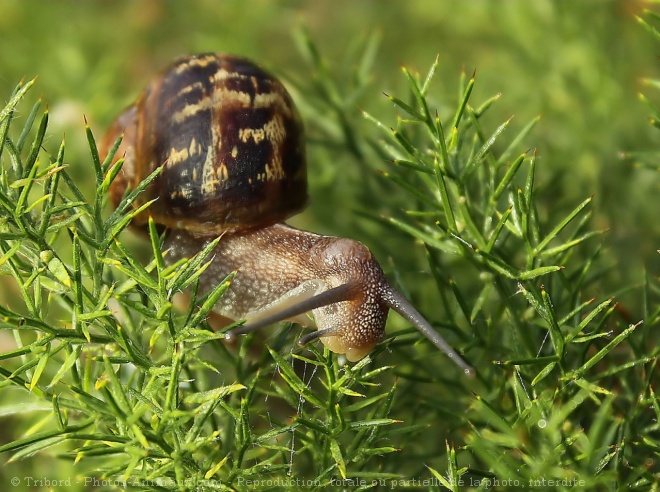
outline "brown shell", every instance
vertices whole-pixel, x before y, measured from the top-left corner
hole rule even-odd
[[[164,166],[163,172],[137,199],[136,207],[154,198],[159,198],[133,223],[144,224],[149,214],[158,223],[170,228],[182,228],[197,236],[214,235],[224,231],[259,227],[281,221],[300,211],[307,203],[307,178],[302,124],[290,96],[279,81],[247,59],[225,54],[202,54],[179,59],[154,79],[146,88],[138,101],[115,120],[104,140],[107,149],[123,131],[125,138],[117,155],[125,155],[124,167],[111,188],[112,199],[117,204],[127,189],[133,188],[159,166]]]

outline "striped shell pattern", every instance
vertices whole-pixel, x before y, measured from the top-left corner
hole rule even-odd
[[[163,171],[139,197],[135,206],[157,198],[133,223],[145,223],[149,214],[157,223],[167,227],[185,229],[195,236],[211,236],[222,232],[256,228],[282,221],[300,211],[307,203],[307,178],[302,124],[290,95],[279,81],[247,59],[225,54],[205,54],[181,58],[163,71],[148,85],[137,102],[116,118],[103,143],[108,149],[121,133],[125,135],[117,156],[125,155],[125,164],[110,189],[114,203],[158,167],[163,165]]]

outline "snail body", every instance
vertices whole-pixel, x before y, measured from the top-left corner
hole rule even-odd
[[[334,288],[353,282],[362,284],[349,299],[313,309],[315,323],[303,312],[286,316],[287,320],[294,321],[304,326],[332,327],[332,335],[319,337],[324,344],[334,352],[345,353],[348,360],[358,360],[368,353],[382,337],[388,308],[379,298],[378,292],[371,292],[369,287],[386,283],[384,274],[367,248],[357,241],[319,235],[280,224],[275,224],[258,230],[224,236],[216,247],[214,259],[200,279],[200,291],[209,290],[233,271],[237,272],[230,287],[214,307],[214,311],[230,319],[247,319],[253,327],[273,316],[281,320],[281,313]],[[174,230],[168,235],[165,245],[172,260],[194,255],[212,239],[202,240],[183,230]]]
[[[279,81],[247,59],[225,54],[205,54],[181,58],[162,72],[147,86],[139,100],[116,118],[103,141],[108,150],[120,135],[125,135],[117,155],[126,157],[123,167],[110,189],[114,204],[159,166],[164,169],[136,200],[136,207],[154,198],[158,199],[133,219],[133,226],[142,227],[150,217],[168,232],[165,240],[166,260],[173,262],[196,255],[210,241],[222,235],[209,267],[200,278],[200,290],[208,290],[235,270],[231,286],[213,309],[232,320],[246,319],[248,324],[229,333],[233,336],[285,319],[318,329],[301,339],[302,344],[318,337],[329,349],[355,361],[367,354],[382,339],[389,308],[397,311],[468,373],[472,370],[401,294],[391,286],[368,248],[354,240],[320,235],[292,228],[282,222],[303,209],[308,200],[303,126],[290,96]]]

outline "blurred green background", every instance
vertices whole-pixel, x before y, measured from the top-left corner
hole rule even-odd
[[[66,161],[79,181],[92,183],[83,114],[98,137],[122,108],[133,102],[152,75],[179,55],[217,50],[248,56],[289,81],[302,83],[294,92],[296,100],[306,99],[302,88],[311,73],[296,45],[296,33],[306,28],[330,68],[341,66],[348,53],[374,33],[380,39],[369,86],[356,102],[352,124],[375,135],[379,133],[360,117],[358,106],[395,125],[391,104],[381,93],[405,94],[406,83],[399,70],[401,64],[424,73],[438,54],[441,63],[431,95],[440,109],[456,107],[460,73],[477,71],[477,81],[472,101],[478,103],[500,92],[502,96],[483,123],[489,133],[511,116],[515,116],[500,145],[506,145],[533,117],[543,116],[521,148],[537,148],[540,213],[542,217],[555,207],[569,210],[590,195],[596,194],[593,229],[610,229],[606,239],[607,253],[616,267],[602,290],[611,293],[640,280],[645,267],[658,274],[660,192],[656,172],[638,165],[628,152],[654,151],[658,146],[657,132],[647,122],[651,110],[640,101],[639,92],[658,102],[658,92],[644,83],[645,78],[658,78],[658,44],[635,20],[649,4],[628,0],[485,0],[327,1],[323,2],[234,0],[82,2],[7,0],[0,2],[0,98],[6,101],[20,78],[40,77],[29,98],[43,97],[51,114],[46,150],[55,153],[63,133],[67,141]],[[301,107],[309,135],[310,208],[296,223],[314,231],[352,237],[368,244],[380,258],[392,257],[395,264],[404,263],[400,240],[386,236],[376,241],[373,223],[354,212],[368,209],[369,203],[360,198],[362,184],[351,156],[313,143],[322,137],[322,125],[302,102]],[[370,162],[372,170],[387,168],[387,162]],[[6,287],[0,283],[0,302]]]
[[[51,152],[57,147],[60,134],[67,133],[67,160],[83,180],[85,176],[86,146],[83,129],[83,113],[99,137],[114,116],[135,98],[152,75],[180,54],[209,51],[231,52],[249,56],[286,79],[304,81],[310,74],[294,42],[295,32],[305,27],[330,66],[339,66],[357,42],[376,32],[380,39],[370,86],[355,105],[355,119],[359,120],[358,105],[379,116],[391,117],[391,108],[381,92],[395,93],[405,87],[399,64],[424,72],[439,53],[440,71],[434,94],[442,103],[455,102],[460,71],[477,72],[474,102],[501,92],[502,98],[489,114],[490,131],[513,114],[510,138],[533,118],[542,114],[542,119],[523,146],[539,149],[539,180],[548,206],[570,207],[587,196],[596,193],[596,228],[611,230],[607,238],[624,278],[630,280],[640,273],[644,263],[656,261],[658,227],[656,218],[660,205],[656,174],[638,167],[622,153],[654,149],[658,142],[646,120],[650,111],[638,99],[639,91],[654,96],[642,79],[657,76],[657,44],[634,20],[646,4],[630,0],[536,1],[498,1],[474,0],[466,2],[413,0],[403,2],[355,1],[312,2],[296,1],[204,1],[68,2],[5,1],[0,4],[0,96],[6,100],[20,78],[40,76],[32,97],[43,96],[51,111]],[[342,168],[351,165],[342,155],[317,159],[317,147],[309,146],[312,203],[301,224],[325,233],[361,235],[351,214],[334,211],[325,205],[337,193],[351,205],[350,195],[359,185],[349,172],[343,182]],[[317,123],[306,117],[306,124],[312,137]],[[386,168],[386,163],[373,162],[373,168]]]

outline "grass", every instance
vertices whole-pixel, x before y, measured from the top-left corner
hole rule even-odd
[[[528,147],[539,123],[538,117],[519,125],[490,116],[501,102],[497,93],[476,98],[480,77],[464,72],[458,81],[458,96],[437,90],[438,61],[421,73],[401,68],[402,91],[387,91],[379,106],[356,115],[352,108],[375,85],[372,78],[379,37],[365,37],[340,64],[330,64],[307,34],[295,38],[306,65],[304,75],[288,81],[308,123],[313,151],[320,161],[343,162],[344,179],[358,184],[337,191],[338,204],[349,195],[364,222],[362,237],[384,261],[386,272],[478,372],[471,380],[394,315],[386,339],[366,358],[351,366],[315,343],[303,350],[295,345],[302,331],[289,323],[264,335],[243,336],[236,347],[226,347],[205,322],[214,299],[227,288],[227,279],[205,296],[195,296],[195,279],[211,257],[210,249],[172,267],[163,266],[161,238],[153,226],[141,250],[124,231],[134,213],[126,200],[113,212],[106,207],[107,189],[119,166],[98,157],[93,130],[85,129],[86,153],[70,155],[48,130],[49,113],[41,102],[25,107],[35,82],[21,81],[0,113],[2,179],[0,183],[0,269],[18,296],[0,307],[0,329],[11,341],[0,355],[0,412],[6,424],[0,449],[6,462],[5,480],[18,476],[27,487],[54,485],[47,479],[85,491],[93,487],[149,489],[382,489],[499,489],[606,490],[658,488],[659,406],[656,397],[660,284],[652,273],[629,279],[619,273],[606,231],[594,223],[594,199],[589,189],[555,202],[558,191],[539,169],[547,157]],[[626,154],[646,171],[657,172],[657,154],[640,148]],[[179,290],[193,291],[193,304],[178,310],[172,296]],[[76,167],[94,170],[91,189],[79,187]],[[332,210],[338,224],[354,222],[354,209]],[[649,12],[639,21],[657,38],[657,17]],[[648,102],[653,127],[659,112]],[[646,223],[652,242],[659,238]]]

